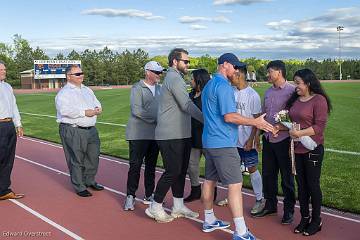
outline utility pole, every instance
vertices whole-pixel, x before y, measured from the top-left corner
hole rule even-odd
[[[339,33],[338,37],[339,35],[339,80],[342,80],[342,72],[341,63],[342,65],[341,58],[341,31],[344,30],[344,26],[339,26],[341,25],[337,26],[337,30]]]

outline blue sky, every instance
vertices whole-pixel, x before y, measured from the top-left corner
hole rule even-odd
[[[149,52],[151,56],[158,55],[167,55],[170,49],[177,47],[187,48],[193,57],[206,54],[217,56],[224,52],[233,52],[241,58],[252,57],[267,59],[311,58],[320,59],[338,57],[338,33],[335,28],[339,25],[345,26],[341,34],[342,57],[360,59],[360,2],[349,0],[286,0],[184,0],[180,1],[150,0],[99,0],[27,1],[13,0],[2,3],[0,16],[1,26],[0,42],[11,44],[13,35],[18,34],[30,41],[32,47],[40,46],[50,57],[59,52],[66,54],[73,49],[80,51],[87,49],[101,49],[106,46],[117,51],[141,48]]]

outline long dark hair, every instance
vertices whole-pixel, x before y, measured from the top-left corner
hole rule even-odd
[[[329,115],[332,108],[331,102],[330,99],[322,87],[320,82],[317,78],[315,74],[309,69],[305,68],[307,69],[302,69],[295,72],[293,79],[295,79],[295,77],[300,77],[306,85],[308,85],[310,93],[313,93],[321,95],[326,99],[328,107],[327,111]],[[299,96],[296,91],[295,91],[289,99],[286,104],[286,109],[290,109],[293,104],[298,98]]]
[[[205,86],[210,79],[210,75],[206,69],[197,69],[193,71],[192,70],[192,75],[194,79],[194,81],[196,85],[196,87],[199,87],[199,90],[202,91]]]

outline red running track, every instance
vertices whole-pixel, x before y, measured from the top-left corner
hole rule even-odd
[[[17,192],[25,193],[26,197],[20,200],[0,201],[0,239],[102,239],[157,239],[161,240],[170,239],[174,240],[201,239],[231,239],[231,230],[220,230],[209,233],[202,233],[201,228],[203,216],[203,209],[200,201],[196,201],[187,205],[200,213],[200,219],[177,219],[170,223],[160,224],[148,218],[144,212],[147,206],[138,201],[134,212],[126,212],[121,209],[125,198],[128,164],[119,159],[111,157],[102,156],[96,181],[106,186],[106,190],[99,192],[93,192],[93,197],[87,198],[80,198],[74,193],[70,182],[62,148],[58,145],[25,137],[18,141],[15,164],[12,176],[12,188]],[[248,191],[244,191],[244,211],[247,225],[254,234],[260,239],[304,239],[304,237],[291,233],[296,224],[300,221],[297,207],[294,224],[285,226],[280,224],[282,206],[279,204],[279,215],[258,219],[251,218],[249,212],[255,197]],[[307,239],[359,239],[360,233],[360,221],[358,217],[330,214],[323,211],[323,231]],[[228,208],[218,207],[213,207],[217,217],[231,222],[231,216]],[[170,208],[172,202],[170,192],[167,196],[165,206]],[[142,178],[138,195],[139,199],[143,197]],[[226,188],[220,188],[219,197],[225,196]],[[189,181],[186,183],[186,195],[189,191]],[[157,171],[157,179],[160,175],[162,171]]]

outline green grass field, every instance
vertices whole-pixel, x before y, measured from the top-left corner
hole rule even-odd
[[[360,83],[323,83],[332,101],[333,107],[333,111],[330,115],[325,137],[325,147],[329,149],[356,152],[360,152],[360,126],[359,122],[360,112]],[[336,208],[351,212],[360,213],[360,167],[360,155],[356,155],[327,151],[325,155],[322,173],[321,182],[323,193],[323,205]],[[59,143],[58,125],[55,120],[56,112],[54,102],[55,93],[46,93],[42,94],[32,94],[16,95],[19,109],[22,113],[22,120],[26,135]],[[103,114],[98,118],[98,122],[103,122],[119,124],[126,124],[129,114],[129,89],[114,89],[110,90],[101,90],[96,92],[97,97],[101,102],[103,106]],[[98,123],[97,127],[99,131],[101,140],[101,149],[102,153],[128,159],[128,146],[125,140],[125,128],[120,126],[105,125]],[[262,95],[269,84],[262,84],[255,89]],[[244,186],[250,186],[249,177],[245,176]],[[26,113],[48,115],[53,117],[39,116],[34,116]],[[202,163],[201,172],[204,173],[203,161]],[[161,167],[161,158],[158,163]]]

